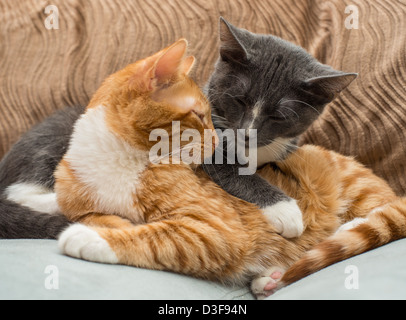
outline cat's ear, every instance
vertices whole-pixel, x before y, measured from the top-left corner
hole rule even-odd
[[[194,56],[189,56],[183,60],[179,70],[182,75],[188,75],[191,71],[192,70],[196,60]]]
[[[248,58],[247,52],[238,37],[239,30],[228,22],[222,17],[220,17],[220,56],[224,61],[233,62],[244,64],[247,62]]]
[[[330,102],[342,91],[346,88],[357,78],[358,74],[352,73],[337,72],[331,75],[316,77],[307,80],[304,84],[307,91],[317,96],[322,98],[326,103]]]
[[[155,62],[150,72],[152,77],[151,78],[156,85],[161,85],[166,84],[172,79],[176,76],[180,74],[182,65],[187,48],[188,43],[186,39],[180,39],[172,45],[167,48],[163,50],[162,55],[159,56]]]

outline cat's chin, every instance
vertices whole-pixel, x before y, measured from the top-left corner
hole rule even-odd
[[[273,140],[273,142],[267,145],[256,148],[252,148],[245,150],[248,155],[250,163],[255,162],[257,163],[256,167],[259,168],[268,163],[282,161],[286,159],[290,153],[297,149],[294,143],[295,139],[287,138],[278,138]]]

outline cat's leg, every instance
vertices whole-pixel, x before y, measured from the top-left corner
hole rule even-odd
[[[297,200],[298,205],[302,210],[305,229],[323,230],[323,237],[327,236],[336,231],[340,224],[340,218],[338,214],[343,205],[341,197],[339,181],[340,181],[339,170],[335,168],[335,162],[329,152],[321,148],[314,146],[303,146],[293,153],[285,160],[274,165],[267,165],[258,172],[262,177],[285,192],[289,196]]]
[[[58,244],[61,252],[69,256],[95,262],[114,264],[120,263],[116,254],[109,244],[95,229],[82,224],[74,224],[68,228],[60,235]]]
[[[118,228],[122,229],[126,228],[130,228],[134,226],[134,225],[131,221],[116,215],[110,215],[99,213],[93,213],[84,216],[80,218],[79,222],[88,226],[95,227]]]
[[[99,227],[76,224],[70,227],[62,233],[59,239],[59,246],[62,253],[77,258],[102,263],[121,264],[156,270],[169,270],[181,273],[213,280],[220,280],[224,278],[233,278],[235,274],[236,263],[241,255],[240,247],[236,244],[234,239],[226,225],[218,230],[213,228],[197,219],[190,218],[167,220],[138,225],[130,225],[123,219],[123,228],[119,227],[121,217],[115,221],[116,227],[100,227],[103,223],[103,219],[109,219],[109,216],[99,215],[97,223]],[[110,226],[111,222],[106,220],[106,225]]]
[[[262,212],[270,223],[274,226],[278,233],[287,238],[292,238],[300,236],[303,233],[304,229],[302,212],[297,203],[295,199],[287,197],[286,200],[277,202],[277,203],[272,205],[268,205],[262,208]]]
[[[262,300],[271,295],[279,288],[278,284],[282,278],[285,271],[283,268],[278,267],[274,266],[269,268],[263,272],[251,282],[251,291],[258,299]]]
[[[262,211],[270,223],[274,226],[278,233],[287,238],[292,238],[300,236],[304,230],[302,212],[297,203],[296,200],[286,195],[280,188],[276,187],[257,174],[249,175],[239,175],[239,166],[227,164],[222,165],[217,164],[203,166],[206,173],[220,186],[229,193],[236,197],[257,205]]]
[[[94,228],[98,227],[107,228],[117,228],[122,230],[130,228],[134,226],[131,222],[118,216],[101,214],[97,213],[93,213],[84,216],[78,221],[81,223],[74,224],[62,233],[59,238],[59,246],[62,252],[70,256],[87,260],[98,262],[115,264],[119,262],[115,253],[106,240],[102,238]]]

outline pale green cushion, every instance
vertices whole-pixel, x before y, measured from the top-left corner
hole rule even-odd
[[[168,272],[154,271],[124,266],[93,263],[60,255],[56,241],[48,240],[0,240],[0,299],[148,299],[161,300],[166,299],[193,300],[254,299],[247,288],[231,288],[215,283],[196,279]],[[271,299],[406,299],[406,240],[402,240],[332,266],[277,292]],[[344,273],[348,265],[357,266],[359,273],[359,290],[350,290],[345,287],[345,278],[352,275]],[[58,272],[58,290],[46,288],[57,283],[49,281],[56,275],[54,271]]]
[[[231,288],[214,283],[193,278],[169,272],[155,271],[119,265],[111,265],[95,263],[72,258],[60,254],[56,241],[50,240],[0,240],[0,299],[137,299],[179,299],[183,300],[208,299],[254,299],[247,288]],[[51,290],[46,288],[46,283],[49,287],[51,277],[55,275],[53,267],[50,268],[51,273],[45,273],[47,266],[56,266],[59,276],[59,289]]]
[[[293,299],[303,299],[332,300],[336,299],[343,300],[355,300],[366,299],[370,300],[399,299],[403,300],[406,299],[406,240],[401,240],[333,265],[310,276],[279,291],[270,298],[274,300]],[[355,270],[358,274],[358,289],[354,289],[354,276],[356,276]]]

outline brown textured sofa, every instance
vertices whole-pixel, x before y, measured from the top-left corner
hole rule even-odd
[[[406,31],[406,0],[206,0],[127,0],[55,0],[51,2],[34,0],[0,0],[0,158],[4,155],[21,134],[53,112],[68,105],[81,104],[85,105],[105,77],[128,64],[157,51],[181,37],[189,39],[191,53],[199,59],[193,75],[202,87],[209,76],[218,55],[218,20],[221,15],[234,24],[258,33],[270,33],[301,45],[323,62],[341,70],[359,73],[359,78],[325,111],[321,117],[301,139],[301,143],[314,143],[355,157],[388,181],[398,194],[405,194],[406,188]],[[50,3],[58,9],[58,30],[51,17],[56,11],[45,11]]]

